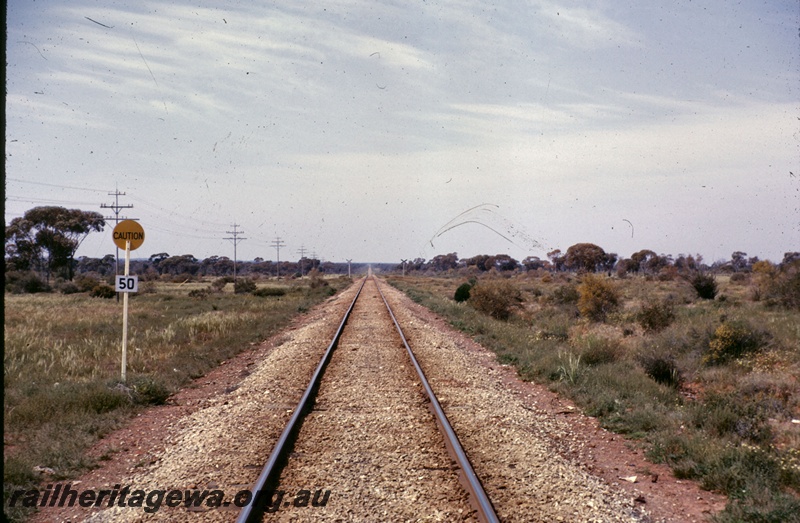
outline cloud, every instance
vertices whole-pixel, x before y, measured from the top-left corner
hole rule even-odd
[[[568,7],[563,4],[547,1],[536,2],[540,16],[547,20],[546,30],[566,44],[582,49],[595,49],[599,47],[626,46],[636,46],[641,39],[640,35],[625,25],[609,17],[599,9],[591,9],[576,7]]]

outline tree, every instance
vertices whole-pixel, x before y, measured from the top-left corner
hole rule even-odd
[[[646,271],[648,268],[648,262],[657,257],[656,253],[653,250],[643,249],[632,254],[630,260],[630,271],[635,272]]]
[[[458,258],[457,253],[451,253],[444,255],[438,255],[433,258],[430,262],[431,267],[435,270],[443,272],[452,269],[456,269],[458,266]]]
[[[698,253],[697,257],[690,255],[679,254],[678,258],[676,258],[674,262],[674,266],[681,272],[687,272],[696,271],[700,269],[700,264],[702,261],[702,257]]]
[[[163,260],[158,265],[158,269],[161,274],[184,275],[182,274],[195,275],[199,272],[200,266],[197,258],[190,254],[184,254],[186,255],[172,256]]]
[[[547,257],[551,260],[551,263],[556,272],[559,272],[563,270],[566,260],[566,256],[562,255],[562,251],[560,249],[556,249],[547,253]]]
[[[490,255],[476,255],[476,256],[466,259],[465,263],[467,267],[473,266],[482,272],[488,271],[492,267],[487,267],[486,262],[490,259]]]
[[[574,270],[589,272],[595,272],[603,269],[608,260],[606,253],[601,247],[591,243],[578,243],[568,248],[565,258],[567,267]]]
[[[79,257],[77,261],[76,268],[76,273],[84,273],[93,272],[98,274],[101,276],[106,276],[115,273],[115,267],[116,259],[113,254],[108,254],[101,258],[91,258],[83,256]]]
[[[487,270],[494,268],[499,271],[514,271],[518,266],[518,261],[506,254],[499,254],[490,257],[483,263]]]
[[[60,272],[68,279],[72,280],[75,263],[74,255],[80,245],[91,231],[101,232],[105,224],[102,215],[96,212],[52,206],[30,208],[24,216],[13,219],[6,228],[5,239],[5,253],[14,269],[43,271],[48,281],[51,273]]]
[[[748,270],[750,267],[748,264],[747,253],[740,251],[736,251],[732,253],[731,261],[731,265],[734,272],[739,272]]]
[[[542,269],[546,267],[547,262],[542,260],[536,256],[528,256],[522,261],[522,265],[529,271],[533,270]]]

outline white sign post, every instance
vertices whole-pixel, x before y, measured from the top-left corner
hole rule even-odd
[[[123,323],[122,346],[121,371],[121,379],[124,384],[126,380],[127,348],[128,320],[129,292],[125,292],[123,295]],[[130,261],[130,241],[126,241],[125,258],[125,267],[124,276],[129,277]]]
[[[138,292],[138,277],[129,275],[130,269],[130,251],[140,247],[144,240],[144,233],[143,229],[139,223],[132,220],[126,220],[119,223],[115,228],[113,234],[114,241],[117,246],[125,249],[125,265],[124,276],[117,276],[116,281],[116,290],[123,293],[123,323],[122,346],[121,377],[122,383],[126,382],[127,351],[128,315],[129,292]]]

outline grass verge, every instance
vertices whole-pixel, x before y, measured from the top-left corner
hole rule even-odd
[[[704,488],[726,494],[730,501],[725,510],[714,518],[718,523],[799,521],[800,508],[800,385],[800,323],[796,312],[746,300],[746,290],[723,281],[720,288],[724,300],[699,300],[685,282],[648,281],[639,278],[612,282],[616,302],[603,319],[581,313],[575,289],[582,289],[574,276],[542,277],[519,276],[505,281],[521,291],[521,306],[506,320],[500,320],[452,298],[463,278],[392,278],[388,281],[415,300],[448,320],[452,325],[496,353],[500,362],[515,365],[522,379],[542,383],[572,400],[609,430],[625,435],[646,451],[649,460],[670,464],[677,477],[697,480]],[[653,328],[653,302],[660,304],[657,328]]]
[[[282,329],[295,317],[350,283],[349,278],[326,280],[327,285],[311,288],[307,282],[283,282],[258,295],[233,293],[232,285],[223,292],[209,292],[206,284],[194,283],[186,285],[156,284],[145,293],[130,296],[127,384],[120,383],[120,355],[122,320],[122,303],[83,294],[5,295],[4,340],[4,510],[9,521],[23,521],[29,513],[18,507],[6,509],[9,492],[33,487],[43,481],[57,481],[73,478],[98,464],[84,455],[90,446],[148,405],[163,403],[170,394],[219,364]]]

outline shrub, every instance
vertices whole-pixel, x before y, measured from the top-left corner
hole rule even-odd
[[[745,273],[737,272],[739,273],[735,273],[730,276],[730,281],[731,283],[742,284],[746,284],[749,279],[748,275]]]
[[[202,288],[200,289],[195,289],[191,290],[188,294],[189,297],[200,300],[206,299],[210,293],[209,288]]]
[[[84,274],[76,275],[73,281],[79,289],[79,292],[90,292],[100,283],[97,278],[92,277]]]
[[[141,377],[134,380],[132,387],[134,392],[134,399],[136,403],[146,405],[160,405],[165,403],[170,394],[169,389],[160,381],[151,377]]]
[[[571,284],[565,284],[556,288],[550,296],[548,300],[555,304],[570,304],[578,302],[580,295],[576,287]]]
[[[34,271],[12,271],[5,274],[5,290],[14,294],[47,292],[51,289]]]
[[[234,284],[234,294],[240,294],[251,293],[255,291],[257,287],[255,282],[251,279],[247,278],[242,278],[237,280]]]
[[[81,291],[75,283],[67,281],[60,284],[58,289],[61,293],[66,295],[79,293]]]
[[[768,443],[772,441],[774,436],[772,429],[768,421],[768,412],[755,402],[738,394],[708,393],[702,405],[695,405],[692,417],[696,426],[704,428],[719,437],[734,436],[753,443]]]
[[[684,379],[682,374],[676,364],[672,355],[657,354],[653,351],[639,356],[638,360],[644,371],[648,376],[658,383],[676,388],[680,386]]]
[[[705,299],[712,300],[716,297],[718,290],[717,282],[713,275],[699,272],[690,277],[690,282],[701,299]]]
[[[580,355],[581,361],[587,365],[593,366],[602,364],[611,363],[617,360],[621,352],[621,348],[618,342],[611,339],[592,336],[588,336],[582,340],[584,343]]]
[[[224,277],[220,278],[214,280],[211,284],[211,289],[216,292],[222,292],[227,283],[232,282],[232,277],[229,282],[229,277]]]
[[[311,289],[314,289],[327,286],[329,285],[327,281],[324,280],[322,273],[316,268],[309,271],[308,276],[310,281],[309,285]]]
[[[775,282],[775,293],[780,303],[785,307],[791,309],[800,309],[800,261],[796,261],[782,270]]]
[[[90,296],[108,299],[114,298],[116,295],[115,289],[105,284],[98,284],[90,291]]]
[[[644,305],[637,315],[637,321],[646,332],[658,332],[669,326],[675,320],[675,313],[673,304],[668,301],[663,301]]]
[[[464,283],[457,288],[454,295],[454,300],[460,303],[469,300],[470,296],[470,291],[472,287],[469,283]]]
[[[615,286],[607,280],[601,277],[590,274],[585,276],[577,289],[580,296],[578,300],[578,308],[581,315],[593,321],[603,321],[609,313],[617,309],[619,302],[619,294]]]
[[[86,392],[82,399],[84,407],[88,410],[99,414],[106,412],[110,412],[129,404],[130,399],[126,393],[118,388],[101,388],[91,387]]]
[[[708,364],[720,364],[753,352],[760,350],[765,343],[766,333],[755,331],[745,323],[739,322],[723,322],[715,331],[708,345],[708,349],[703,361]]]
[[[284,288],[276,287],[263,287],[253,291],[253,295],[260,297],[277,297],[286,295],[286,290]]]
[[[503,320],[507,320],[510,316],[514,308],[518,307],[522,300],[521,293],[517,287],[507,280],[484,280],[475,285],[470,292],[470,296],[468,303],[477,310],[496,319]]]
[[[657,279],[662,282],[673,281],[678,275],[678,269],[673,266],[667,266],[669,267],[664,267],[658,272]]]

